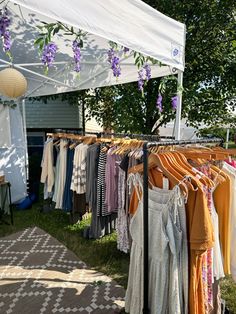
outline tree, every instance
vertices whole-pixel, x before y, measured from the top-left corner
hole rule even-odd
[[[236,24],[235,20],[236,4],[235,0],[207,0],[203,1],[191,0],[176,1],[172,0],[168,1],[162,0],[153,1],[149,0],[144,1],[163,13],[186,24],[186,69],[184,75],[183,114],[194,124],[202,121],[208,124],[215,123],[220,120],[227,120],[229,115],[229,109],[234,109],[236,102],[235,98],[236,92]]]
[[[228,121],[231,111],[235,109],[236,103],[236,24],[235,20],[236,4],[235,0],[205,0],[207,1],[187,0],[180,1],[172,0],[168,1],[162,0],[145,0],[145,2],[165,14],[186,24],[186,68],[184,74],[183,111],[183,116],[188,118],[190,124],[195,125],[201,122],[211,125],[220,124]],[[116,87],[118,95],[120,95],[113,105],[123,113],[123,128],[127,129],[130,122],[143,120],[143,124],[138,123],[136,127],[142,131],[150,132],[151,126],[155,120],[159,115],[155,108],[155,103],[154,90],[157,95],[158,85],[161,80],[153,80],[148,85],[146,89],[145,96],[143,100],[139,97],[139,93],[133,88],[135,84],[127,84]],[[167,90],[164,96],[165,99],[163,117],[162,121],[165,122],[174,117],[168,99],[173,92],[173,85],[171,93],[167,85]],[[129,94],[135,108],[130,108]],[[119,123],[119,129],[122,129],[122,123]],[[137,115],[137,108],[139,108],[140,115]],[[127,112],[129,115],[129,120],[127,117]]]
[[[182,116],[187,118],[190,124],[195,125],[201,121],[210,125],[215,124],[226,123],[236,105],[236,27],[235,19],[236,0],[207,0],[203,1],[191,0],[178,1],[174,0],[143,0],[148,4],[163,13],[177,20],[186,24],[186,68],[184,74],[183,109]],[[94,117],[106,127],[111,127],[118,131],[150,133],[154,124],[158,120],[160,125],[174,118],[175,114],[171,106],[171,98],[176,92],[176,81],[167,82],[163,98],[163,111],[161,115],[156,106],[156,100],[161,79],[153,79],[148,82],[142,97],[137,87],[137,83],[133,83],[103,88],[97,88],[91,96],[91,91],[70,93],[63,97],[78,103],[77,99],[84,99],[89,115]]]

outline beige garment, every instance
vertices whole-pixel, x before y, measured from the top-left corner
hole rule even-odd
[[[60,156],[60,160],[59,167],[58,172],[59,170],[58,177],[58,189],[56,197],[56,208],[61,209],[62,209],[63,205],[63,199],[65,184],[66,178],[67,154],[67,141],[63,139],[61,139],[60,142],[60,153],[59,151]]]
[[[42,161],[41,164],[42,170],[41,174],[41,178],[40,182],[46,184],[47,186],[46,190],[47,190],[48,193],[51,193],[54,185],[54,180],[55,180],[54,176],[53,159],[53,142],[54,141],[50,140],[49,141],[45,143]]]
[[[148,212],[149,216],[149,305],[150,313],[160,314],[165,313],[174,314],[183,313],[180,298],[180,289],[178,277],[179,273],[177,258],[177,252],[180,247],[176,247],[176,242],[173,222],[169,214],[175,207],[175,198],[176,190],[169,191],[170,195],[170,199],[166,200],[166,193],[160,189],[158,193],[155,191],[149,199],[149,208]],[[131,314],[141,314],[143,306],[143,234],[142,230],[143,224],[143,204],[140,200],[137,210],[131,220],[130,227],[130,233],[133,241],[131,249],[129,275],[128,284],[126,294],[126,298],[125,311]],[[152,201],[157,196],[161,202]],[[178,239],[181,235],[180,230]]]
[[[236,249],[235,251],[236,245],[236,169],[230,165],[226,163],[224,163],[223,168],[224,172],[225,172],[230,176],[231,182],[231,195],[232,195],[230,207],[230,241],[231,245],[230,256],[230,269],[233,280],[236,282]]]

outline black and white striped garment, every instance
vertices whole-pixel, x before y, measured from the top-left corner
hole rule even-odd
[[[103,145],[101,145],[101,148],[99,156],[98,166],[98,170],[97,189],[97,215],[100,216],[106,216],[111,214],[108,212],[108,208],[106,204],[105,203],[106,185],[105,184],[105,172],[107,156],[106,152],[104,152],[102,151]]]
[[[71,190],[77,193],[78,194],[82,194],[86,192],[86,162],[88,146],[89,145],[81,143],[75,148],[75,152],[73,162],[73,170],[71,184]]]

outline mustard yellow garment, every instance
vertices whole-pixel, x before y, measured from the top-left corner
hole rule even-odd
[[[230,216],[231,192],[231,187],[230,189],[231,183],[230,178],[223,170],[219,170],[220,174],[224,176],[225,180],[224,182],[220,182],[216,188],[213,194],[214,203],[218,214],[219,220],[219,225],[220,241],[222,250],[224,270],[225,274],[230,274]]]

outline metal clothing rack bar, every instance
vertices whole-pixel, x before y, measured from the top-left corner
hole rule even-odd
[[[148,209],[149,205],[148,196],[148,149],[152,147],[159,146],[167,146],[195,144],[211,144],[216,143],[223,144],[223,140],[219,138],[213,138],[211,139],[184,140],[163,141],[151,142],[145,142],[143,145],[143,314],[150,314],[148,303],[149,295],[149,263],[148,265],[149,257],[149,224]]]

